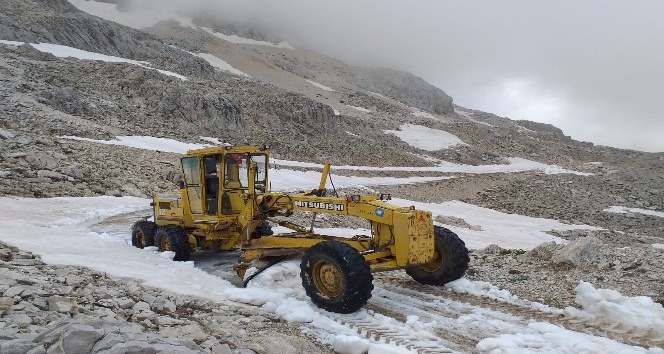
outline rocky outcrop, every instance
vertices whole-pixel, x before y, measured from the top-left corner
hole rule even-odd
[[[453,99],[440,89],[428,83],[421,78],[407,72],[385,68],[353,68],[353,72],[349,75],[345,76],[345,79],[354,84],[369,91],[376,92],[388,97],[391,97],[410,106],[429,112],[444,115],[454,112]]]
[[[297,352],[326,353],[330,351],[312,344],[293,327],[279,322],[254,308],[238,307],[231,304],[211,303],[203,300],[171,294],[162,290],[147,288],[134,281],[119,281],[81,267],[45,265],[38,256],[0,243],[0,354],[46,353],[50,354],[89,353],[117,354],[124,353],[192,353],[257,354],[268,353],[289,354]]]

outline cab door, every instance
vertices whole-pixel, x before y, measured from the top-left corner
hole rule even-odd
[[[202,214],[203,208],[202,192],[200,182],[200,164],[199,157],[196,156],[192,157],[185,157],[180,160],[182,165],[185,187],[187,194],[191,214]]]

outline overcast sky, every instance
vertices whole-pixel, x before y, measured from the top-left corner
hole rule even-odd
[[[283,37],[293,44],[307,47],[355,65],[384,66],[410,71],[447,92],[459,105],[517,119],[525,119],[554,124],[573,138],[611,146],[649,151],[664,151],[664,0],[422,0],[319,0],[248,0],[240,1],[218,0],[150,0],[164,10],[167,1],[175,7],[191,11],[195,2],[208,13],[237,23],[248,22]],[[134,0],[148,7],[149,0]]]

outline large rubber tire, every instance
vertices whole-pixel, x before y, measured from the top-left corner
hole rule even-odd
[[[273,233],[272,227],[268,221],[264,220],[255,228],[255,229],[253,233],[252,234],[252,238],[259,238],[263,236],[268,236],[273,235],[274,231]]]
[[[430,263],[423,265],[412,267],[406,269],[407,274],[420,283],[430,285],[442,285],[460,278],[465,274],[470,260],[467,249],[464,242],[453,232],[448,229],[434,225],[435,245],[437,259]]]
[[[301,272],[302,284],[307,294],[316,305],[328,311],[345,314],[355,312],[364,306],[371,297],[371,293],[373,289],[373,276],[367,263],[362,255],[355,249],[347,244],[335,241],[324,241],[313,246],[304,253],[301,264]]]
[[[147,220],[142,220],[133,224],[131,238],[132,246],[143,249],[142,248],[150,246],[154,246],[155,242],[155,237],[157,226],[154,222],[146,221]]]
[[[159,252],[167,251],[171,251],[175,252],[174,261],[189,261],[192,252],[190,243],[188,241],[188,236],[186,230],[178,226],[163,226],[158,228],[155,237],[155,243],[159,248]]]

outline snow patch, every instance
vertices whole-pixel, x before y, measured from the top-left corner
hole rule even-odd
[[[219,70],[228,72],[237,75],[247,77],[252,77],[241,70],[235,68],[228,63],[216,56],[211,54],[205,53],[196,53],[188,52],[193,55],[201,58],[207,61],[210,65]]]
[[[39,51],[52,54],[59,58],[65,58],[69,57],[82,60],[90,60],[117,63],[126,63],[157,71],[165,75],[175,77],[184,81],[188,80],[185,76],[169,71],[153,68],[149,62],[139,61],[92,52],[86,51],[71,47],[61,45],[46,43],[31,43],[30,45]],[[22,42],[4,41],[0,41],[0,43],[10,45],[21,45],[26,44]]]
[[[664,350],[656,348],[646,349],[617,342],[610,339],[572,331],[563,328],[549,323],[539,322],[534,322],[527,325],[525,329],[517,333],[511,334],[503,334],[494,338],[486,338],[481,340],[476,347],[480,352],[507,354],[548,354],[571,353],[632,354],[657,354],[664,353]]]
[[[654,248],[664,250],[664,244],[654,243],[656,244],[652,244],[652,245]]]
[[[339,335],[334,338],[333,347],[334,352],[340,354],[364,354],[369,350],[370,344],[368,340],[355,336]]]
[[[602,327],[610,326],[613,330],[617,330],[622,333],[626,333],[660,341],[664,339],[664,308],[661,304],[654,302],[652,298],[644,296],[627,297],[615,290],[607,289],[597,289],[587,282],[582,282],[574,289],[577,293],[575,301],[581,306],[582,310],[570,307],[565,308],[566,314],[571,317],[578,318]]]
[[[371,113],[372,111],[366,108],[357,106],[347,105],[347,106],[359,111],[367,113]]]
[[[466,144],[454,135],[444,131],[430,128],[424,126],[409,124],[404,124],[399,127],[399,130],[384,130],[384,133],[388,134],[392,134],[398,137],[403,141],[416,148],[428,151],[435,151],[452,147],[458,145],[464,145]]]
[[[339,116],[340,115],[340,111],[336,109],[333,109],[334,114],[335,116]]]
[[[335,92],[335,90],[329,87],[313,81],[307,79],[306,81],[313,85],[314,86],[327,91],[334,92]]]
[[[645,215],[660,217],[664,217],[664,212],[660,212],[646,209],[626,207],[624,206],[612,206],[603,210],[604,212],[619,213],[623,214],[628,213],[637,213]]]
[[[59,136],[59,138],[72,140],[92,142],[109,145],[117,145],[149,150],[168,152],[184,154],[189,150],[208,147],[211,145],[207,145],[188,143],[184,143],[173,139],[144,136],[118,136],[113,140],[101,140],[72,136]]]
[[[235,44],[243,44],[254,45],[267,46],[286,49],[295,50],[287,41],[283,41],[277,44],[265,41],[256,40],[249,38],[242,37],[235,35],[228,35],[214,31],[213,29],[205,27],[199,27],[202,29],[212,35],[216,37]]]
[[[26,43],[22,42],[13,41],[5,40],[0,40],[0,44],[8,45],[13,46],[20,46]]]

